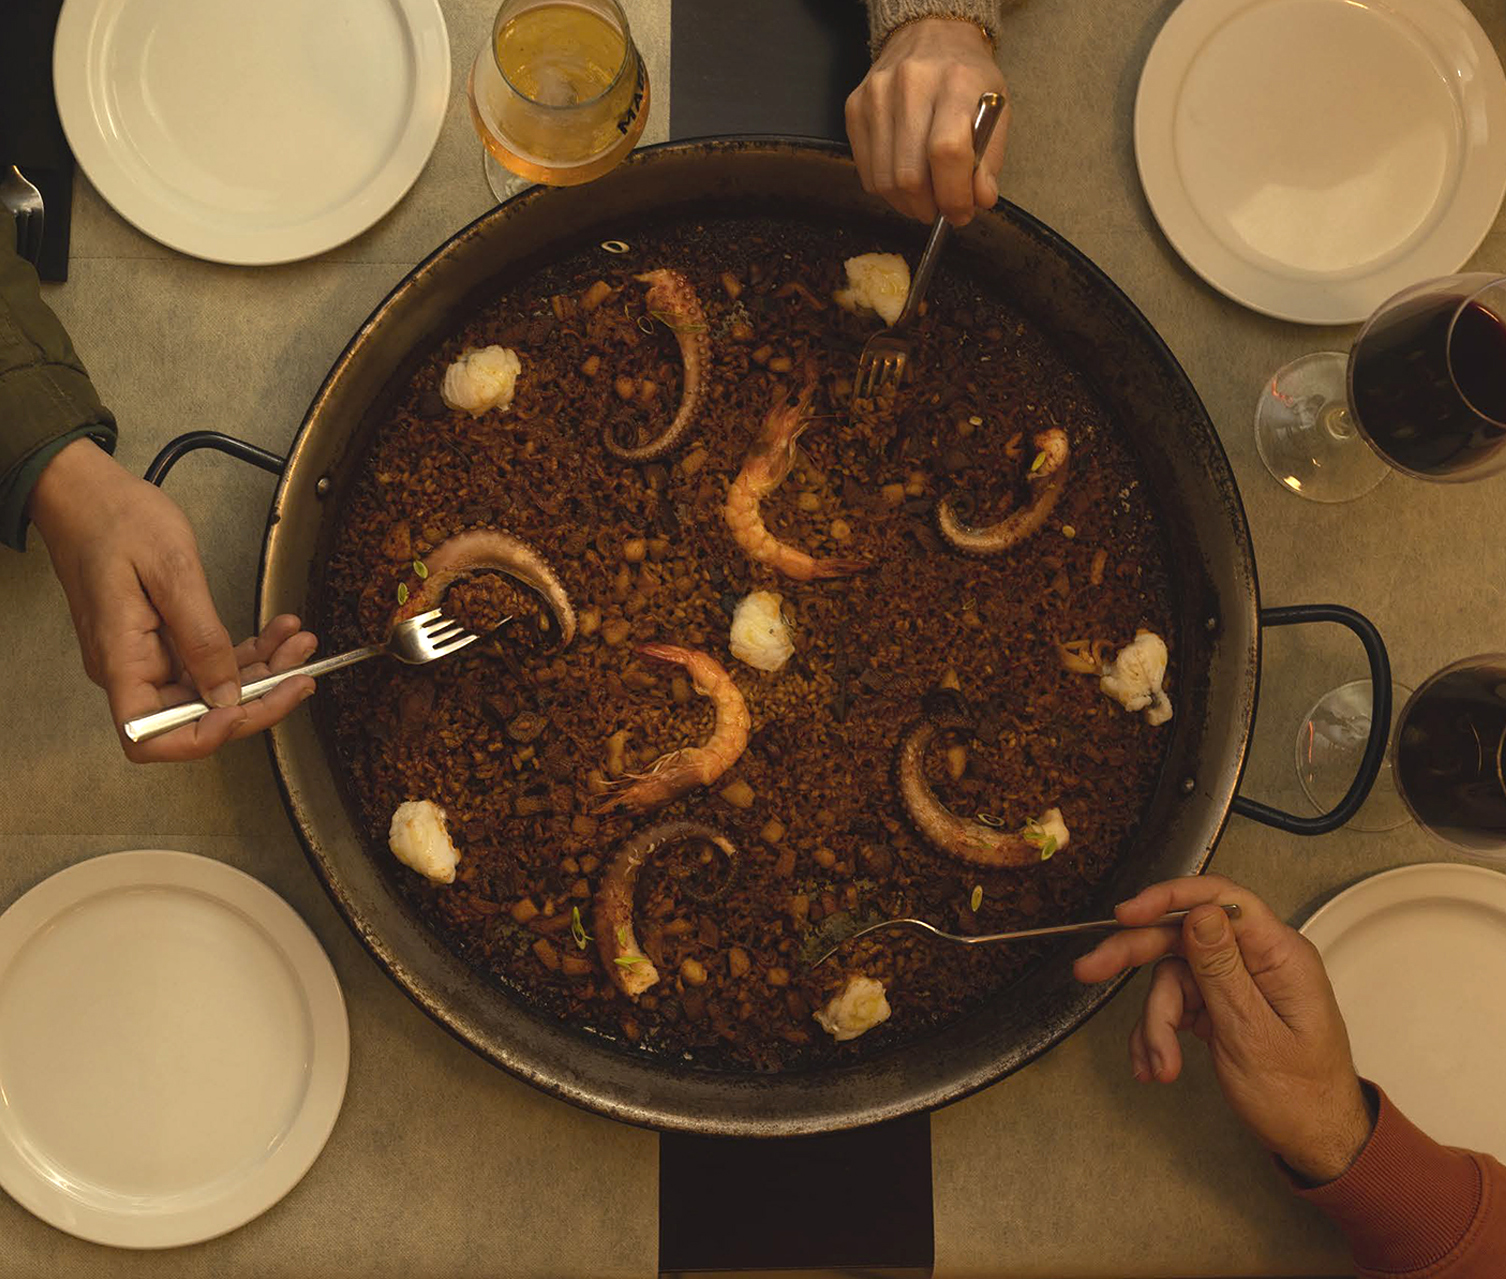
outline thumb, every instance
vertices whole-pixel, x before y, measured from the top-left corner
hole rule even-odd
[[[1213,905],[1203,905],[1194,909],[1183,922],[1184,957],[1202,994],[1206,1009],[1215,1028],[1232,1023],[1249,1024],[1258,1019],[1264,999],[1245,965],[1231,922],[1223,909]]]

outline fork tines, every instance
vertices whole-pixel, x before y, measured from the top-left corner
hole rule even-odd
[[[45,210],[41,194],[34,184],[27,180],[14,164],[0,179],[0,203],[15,217],[17,253],[35,266],[39,264],[43,239]]]

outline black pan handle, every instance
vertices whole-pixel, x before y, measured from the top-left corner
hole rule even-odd
[[[285,468],[286,459],[248,442],[215,431],[193,431],[172,439],[157,455],[146,470],[144,477],[150,483],[160,486],[173,466],[187,454],[202,449],[213,449],[279,476]]]
[[[1259,617],[1261,628],[1323,622],[1337,623],[1351,630],[1363,644],[1369,665],[1373,696],[1370,731],[1356,776],[1342,800],[1328,813],[1315,817],[1296,816],[1243,796],[1235,796],[1232,807],[1236,813],[1292,834],[1321,835],[1340,828],[1354,816],[1367,797],[1381,769],[1387,748],[1392,709],[1391,669],[1385,645],[1377,628],[1360,613],[1344,606],[1329,604],[1261,609]]]

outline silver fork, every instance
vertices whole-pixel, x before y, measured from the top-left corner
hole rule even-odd
[[[852,395],[853,401],[869,398],[898,386],[911,354],[911,343],[904,334],[912,322],[927,291],[943,246],[950,234],[951,224],[940,214],[935,221],[910,286],[903,309],[894,324],[872,335],[862,350]],[[1003,96],[995,92],[986,92],[980,97],[973,127],[973,143],[975,167],[986,149],[1004,105]]]
[[[43,199],[37,187],[24,177],[15,165],[11,165],[8,172],[0,181],[0,203],[15,216],[16,228],[16,245],[18,254],[34,265],[39,264],[43,238],[45,211]]]
[[[397,624],[385,644],[366,646],[242,685],[240,703],[258,698],[288,679],[303,675],[317,677],[381,654],[386,654],[408,664],[424,664],[456,652],[481,638],[435,609]],[[127,738],[134,742],[145,741],[199,719],[212,708],[202,701],[191,701],[128,721],[123,730]],[[511,620],[509,615],[499,625]]]
[[[809,966],[814,967],[822,963],[844,945],[856,938],[880,929],[901,925],[914,927],[946,940],[965,945],[975,945],[1078,933],[1123,931],[1131,928],[1116,919],[1107,919],[981,935],[968,935],[946,932],[923,920],[904,917],[885,920],[860,928],[823,949]],[[1190,910],[1176,910],[1168,913],[1146,925],[1133,927],[1156,927],[1179,922],[1189,914]],[[1221,906],[1230,919],[1239,919],[1241,912],[1239,905],[1230,903]]]

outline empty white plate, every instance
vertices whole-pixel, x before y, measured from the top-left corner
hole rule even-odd
[[[1276,318],[1323,324],[1358,322],[1406,285],[1454,272],[1471,256],[1493,224],[1506,191],[1506,76],[1487,36],[1458,0],[1183,0],[1166,22],[1143,66],[1133,128],[1138,167],[1150,207],[1170,242],[1196,272],[1231,299]]]
[[[54,43],[54,82],[60,116],[71,147],[89,180],[121,215],[147,234],[184,253],[230,264],[268,264],[304,258],[337,246],[373,225],[406,193],[426,164],[443,122],[450,90],[450,44],[437,0],[65,0]]]
[[[98,1243],[135,1248],[176,1246],[213,1238],[259,1215],[297,1184],[324,1146],[343,1101],[349,1061],[348,1023],[340,988],[324,951],[297,913],[261,882],[220,862],[180,852],[134,851],[96,857],[60,872],[27,892],[0,917],[0,1186],[24,1207],[59,1229]]]
[[[1339,894],[1316,912],[1301,929],[1321,951],[1349,1031],[1355,1063],[1361,1074],[1382,1086],[1404,1114],[1437,1141],[1506,1158],[1506,1109],[1499,1084],[1506,1054],[1506,874],[1474,865],[1438,863],[1406,866],[1370,877]]]

